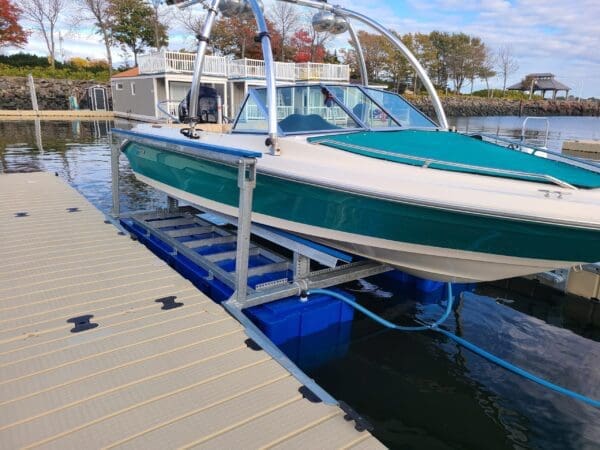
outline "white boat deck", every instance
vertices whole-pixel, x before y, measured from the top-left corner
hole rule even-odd
[[[339,407],[306,400],[299,390],[302,384],[265,352],[250,349],[243,327],[222,309],[145,248],[106,223],[103,215],[58,177],[44,173],[0,175],[0,383],[0,448],[180,448],[383,448],[367,431],[358,432]],[[69,319],[89,315],[97,327],[74,333]],[[156,300],[173,296],[182,306],[164,311]]]

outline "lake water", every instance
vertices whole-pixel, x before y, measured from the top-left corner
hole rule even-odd
[[[560,396],[496,367],[434,332],[406,334],[385,330],[358,314],[352,326],[350,344],[336,358],[318,366],[305,361],[303,369],[335,397],[348,403],[374,426],[373,433],[389,447],[403,449],[600,449],[600,411],[577,401]],[[463,296],[445,328],[534,373],[596,399],[600,399],[600,330],[592,325],[592,317],[600,317],[600,305],[564,296],[548,290],[539,290],[533,296],[520,293],[532,291],[535,286],[523,281],[514,281],[511,286],[482,284]],[[0,172],[43,170],[58,173],[100,209],[108,213],[111,207],[109,129],[113,123],[96,121],[46,122],[0,122]],[[393,294],[391,299],[365,293],[358,295],[363,303],[385,315],[388,319],[407,324],[415,317],[425,320],[438,318],[443,309],[436,304],[442,293],[425,296],[402,289],[391,281],[375,280],[382,290]],[[563,140],[577,138],[600,139],[600,118],[552,117],[550,121],[551,128],[549,148],[559,150]],[[136,181],[126,162],[122,161],[121,203],[124,209],[147,209],[165,205],[165,196]],[[458,129],[514,137],[520,136],[521,118],[489,117],[451,119]]]

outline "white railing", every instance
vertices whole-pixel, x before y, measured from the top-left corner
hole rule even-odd
[[[335,81],[349,81],[349,66],[345,65],[314,63],[292,63],[276,62],[276,79],[283,81],[307,81],[312,80]],[[207,55],[205,59],[203,74],[208,75],[247,79],[251,78],[262,79],[266,77],[264,61],[246,58],[233,61],[221,56]],[[192,73],[194,68],[195,54],[191,53],[175,52],[162,50],[161,52],[138,56],[138,66],[141,74],[164,73]]]
[[[192,73],[194,69],[195,54],[178,52],[160,51],[162,52],[138,56],[138,66],[141,74],[160,73]],[[219,76],[227,76],[228,70],[228,62],[226,58],[219,56],[207,55],[205,58],[203,74]]]
[[[303,81],[315,80],[334,81],[349,81],[349,65],[330,64],[314,63],[308,62],[306,63],[299,63],[294,66],[296,71],[295,76],[296,80]]]
[[[265,61],[245,58],[243,59],[234,60],[229,63],[228,78],[255,78],[264,79],[266,76]],[[291,63],[275,62],[276,78],[279,80],[295,81],[295,64]]]

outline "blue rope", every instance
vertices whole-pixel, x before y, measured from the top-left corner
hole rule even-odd
[[[324,294],[338,299],[348,304],[361,312],[373,320],[388,328],[400,331],[412,332],[429,330],[436,331],[442,334],[455,342],[487,360],[520,376],[556,392],[584,402],[595,407],[600,408],[600,401],[598,401],[545,380],[498,357],[488,352],[460,337],[439,327],[449,316],[452,309],[453,302],[452,285],[448,282],[447,305],[444,314],[436,321],[430,324],[425,324],[421,326],[401,326],[393,323],[385,319],[364,307],[353,300],[340,293],[326,289],[313,289],[307,294]]]

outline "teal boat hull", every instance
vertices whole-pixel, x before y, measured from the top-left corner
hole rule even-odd
[[[348,241],[349,237],[360,236],[379,242],[403,243],[409,246],[438,249],[440,254],[448,254],[456,251],[474,255],[474,259],[489,260],[495,258],[521,258],[528,261],[514,273],[507,271],[508,275],[523,274],[535,268],[566,267],[578,263],[594,262],[600,259],[600,230],[574,227],[463,212],[372,197],[263,174],[259,170],[254,193],[253,211],[257,217],[270,217],[287,224],[288,231],[297,232],[319,240],[336,241],[338,247],[370,257],[378,257],[361,246]],[[238,204],[237,168],[219,163],[204,161],[161,149],[130,142],[122,149],[136,174],[163,187],[167,186],[224,207],[235,208]],[[454,274],[449,266],[438,276],[432,272],[430,278],[478,281],[501,278],[492,276],[464,276]],[[323,235],[307,233],[306,228],[328,231]],[[387,258],[380,257],[389,263],[397,264]],[[539,265],[530,261],[540,261]]]

